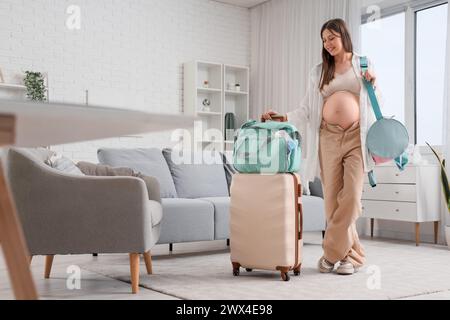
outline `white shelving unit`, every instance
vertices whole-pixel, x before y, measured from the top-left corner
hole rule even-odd
[[[187,114],[197,116],[202,119],[203,139],[200,143],[202,149],[213,144],[214,149],[223,151],[232,149],[233,145],[233,140],[224,141],[225,135],[225,114],[232,111],[235,115],[235,126],[237,130],[242,124],[248,120],[249,110],[249,68],[245,66],[236,66],[219,63],[195,60],[184,64],[184,112]],[[209,129],[215,129],[221,132],[221,140],[213,139],[204,132]],[[205,99],[210,100],[209,110],[204,110],[204,103]],[[240,84],[240,90],[236,90],[236,84]],[[208,86],[203,85],[205,81],[208,81]]]
[[[0,82],[0,99],[15,100],[25,100],[26,98],[26,87],[20,84],[12,83],[6,83],[2,82],[1,84]]]
[[[21,100],[25,100],[26,98],[26,93],[27,89],[25,85],[16,83],[10,83],[0,82],[0,98],[7,99]],[[44,84],[47,90],[46,93],[46,97],[48,102],[50,101],[48,73],[43,73],[44,77]]]
[[[26,96],[26,88],[24,85],[7,83],[0,83],[0,98],[3,99],[24,100]]]
[[[203,139],[199,142],[201,145],[196,147],[203,149],[209,145],[214,144],[214,148],[219,149],[221,142],[214,141],[204,132],[210,129],[215,129],[222,130],[222,115],[223,103],[222,99],[223,81],[223,69],[222,64],[204,61],[195,60],[184,64],[184,113],[200,117],[202,124],[202,135]],[[204,106],[204,101],[209,101],[209,105]],[[205,85],[205,81],[208,81],[208,85]]]
[[[26,87],[24,85],[16,84],[0,83],[0,88],[10,89],[21,90],[26,90]]]
[[[223,113],[225,122],[225,115],[228,113],[234,113],[235,117],[235,125],[236,129],[240,128],[249,118],[249,89],[250,85],[249,80],[249,68],[245,66],[229,65],[224,65],[224,109]],[[233,149],[234,140],[232,140],[233,134],[227,134],[224,132],[225,141],[224,146],[224,151],[229,151]],[[236,87],[236,84],[239,84],[239,91]]]

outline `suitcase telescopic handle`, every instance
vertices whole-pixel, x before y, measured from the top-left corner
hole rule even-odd
[[[298,239],[300,240],[302,239],[303,231],[303,216],[302,197],[302,186],[300,182],[298,185],[298,193],[297,202],[299,218],[299,226]]]

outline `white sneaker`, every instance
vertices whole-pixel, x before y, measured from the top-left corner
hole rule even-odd
[[[354,267],[352,263],[349,261],[345,259],[343,260],[341,260],[339,265],[336,270],[337,274],[344,275],[349,275],[353,274],[358,271],[358,269]]]
[[[322,257],[319,260],[318,264],[318,268],[321,273],[330,273],[332,272],[334,268],[334,264],[333,264],[325,259],[326,258]]]

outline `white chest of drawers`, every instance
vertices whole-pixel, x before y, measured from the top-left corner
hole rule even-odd
[[[373,236],[374,219],[381,219],[402,221],[415,223],[416,245],[419,245],[420,239],[420,223],[425,222],[434,222],[434,231],[435,243],[437,243],[438,229],[438,225],[440,218],[440,167],[437,165],[408,165],[404,171],[400,171],[394,164],[376,166],[374,170],[377,185],[374,189],[370,186],[366,173],[364,184],[362,198],[362,216],[371,219],[371,236]]]

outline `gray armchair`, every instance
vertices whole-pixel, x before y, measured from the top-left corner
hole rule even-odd
[[[158,193],[153,200],[149,200],[146,185],[141,179],[132,177],[99,177],[71,175],[52,168],[44,163],[44,158],[34,149],[11,149],[8,154],[7,165],[8,176],[31,256],[36,255],[46,255],[45,278],[49,277],[54,255],[98,253],[128,253],[130,257],[132,292],[137,294],[139,282],[139,266],[140,254],[144,254],[147,272],[152,274],[151,257],[151,249],[159,239],[162,210],[157,180],[151,189]]]

